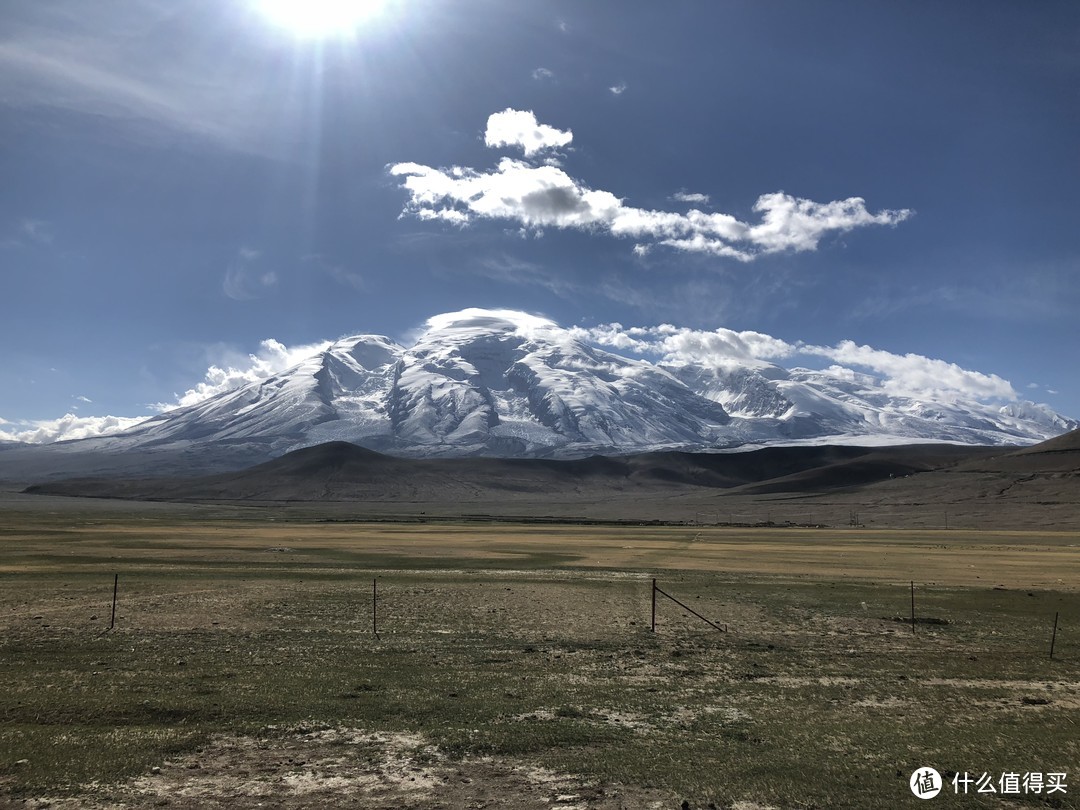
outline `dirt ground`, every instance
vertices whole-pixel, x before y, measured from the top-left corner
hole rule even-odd
[[[673,807],[670,796],[659,791],[608,784],[513,761],[489,757],[452,760],[417,734],[365,732],[359,729],[303,726],[291,728],[271,728],[261,737],[217,737],[199,751],[154,766],[150,773],[117,785],[93,788],[77,799],[29,798],[14,805],[29,808],[141,809],[146,808],[276,808],[355,807],[370,810],[464,810],[468,808],[512,808],[524,810],[630,810]]]

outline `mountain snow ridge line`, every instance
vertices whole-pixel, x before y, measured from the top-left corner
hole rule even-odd
[[[898,391],[894,380],[837,366],[820,370],[786,368],[765,359],[775,348],[733,353],[708,362],[688,355],[651,362],[592,346],[584,329],[566,329],[544,318],[514,311],[470,309],[432,317],[410,348],[381,335],[358,335],[342,338],[286,370],[150,418],[129,429],[108,436],[64,443],[74,450],[193,449],[213,442],[260,447],[268,457],[324,441],[343,440],[391,454],[417,457],[471,455],[562,457],[669,450],[714,451],[771,444],[885,444],[935,441],[965,444],[1031,444],[1080,427],[1080,423],[1030,401],[995,405],[952,392],[937,402]],[[627,341],[630,350],[641,352],[644,344]],[[980,380],[1005,381],[966,371]]]

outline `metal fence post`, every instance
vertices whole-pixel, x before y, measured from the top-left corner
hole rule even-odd
[[[111,616],[109,629],[112,630],[115,625],[118,582],[118,574],[114,574],[114,589],[113,594]]]
[[[657,587],[655,578],[652,579],[651,598],[651,631],[655,634],[656,612],[656,593]]]

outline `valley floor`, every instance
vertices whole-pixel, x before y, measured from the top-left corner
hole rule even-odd
[[[931,765],[947,778],[938,805],[1074,807],[1080,794],[1080,532],[509,525],[314,522],[302,512],[102,502],[35,509],[0,506],[0,801],[23,807],[236,807],[277,806],[594,808],[689,807],[760,808],[900,806],[914,800],[907,781],[915,770]],[[1065,772],[1066,792],[955,796],[952,777]],[[723,628],[718,631],[660,593],[652,632],[652,579],[666,592]],[[119,590],[114,628],[111,610],[115,575]],[[909,624],[914,580],[916,625]]]

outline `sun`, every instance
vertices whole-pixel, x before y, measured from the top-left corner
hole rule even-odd
[[[288,30],[297,36],[308,38],[323,38],[351,34],[363,23],[377,14],[386,5],[386,0],[257,0],[256,5],[262,15],[272,23]]]

